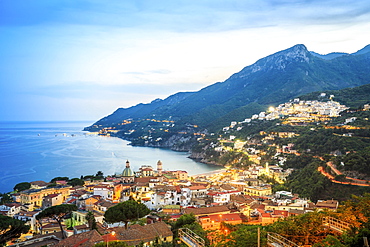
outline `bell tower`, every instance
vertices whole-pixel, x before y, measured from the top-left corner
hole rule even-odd
[[[157,168],[158,176],[161,176],[162,174],[162,162],[159,160],[157,163]]]

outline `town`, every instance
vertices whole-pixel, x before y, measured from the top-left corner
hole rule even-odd
[[[162,162],[158,161],[155,169],[151,166],[145,165],[135,172],[130,168],[130,162],[126,161],[126,166],[121,173],[113,176],[107,176],[98,180],[84,180],[83,185],[71,186],[64,180],[56,180],[54,184],[41,181],[30,182],[30,188],[11,195],[14,201],[0,206],[1,214],[24,221],[30,226],[30,231],[11,243],[15,246],[28,246],[27,243],[36,244],[54,243],[58,246],[76,246],[84,238],[89,244],[107,241],[124,241],[130,246],[135,246],[143,242],[144,246],[150,246],[156,241],[173,242],[173,235],[170,226],[164,223],[164,219],[174,222],[185,214],[193,214],[204,230],[221,230],[224,223],[235,224],[266,225],[274,222],[281,218],[324,209],[335,211],[339,204],[336,200],[321,200],[316,203],[287,191],[278,191],[273,194],[271,186],[258,179],[262,175],[282,175],[281,170],[274,166],[255,166],[246,171],[231,169],[224,169],[206,174],[191,176],[184,170],[172,171],[164,171]],[[104,215],[109,208],[128,200],[134,200],[145,205],[154,213],[146,216],[145,225],[131,224],[126,234],[117,234],[125,230],[121,223],[109,223],[104,220]],[[67,238],[62,240],[59,226],[56,221],[50,218],[37,219],[37,215],[44,209],[63,204],[72,204],[76,205],[77,210],[73,211],[70,218],[63,220],[62,227],[64,233]],[[89,212],[93,212],[99,234],[89,226],[88,221]],[[145,234],[145,238],[138,238],[136,231],[140,231]],[[152,231],[150,227],[154,227],[157,231]]]
[[[104,175],[100,170],[94,175],[77,178],[57,177],[48,182],[44,181],[23,182],[14,186],[14,192],[4,195],[0,207],[0,214],[23,222],[28,228],[7,241],[9,246],[100,246],[114,242],[126,245],[121,246],[225,246],[240,226],[247,226],[260,232],[260,227],[271,226],[298,217],[319,215],[319,225],[323,228],[320,236],[323,238],[330,234],[339,235],[359,225],[358,216],[349,217],[337,198],[318,198],[312,200],[292,191],[283,190],[284,184],[295,169],[284,166],[288,156],[301,157],[300,151],[295,149],[295,144],[287,141],[278,145],[273,142],[278,139],[289,139],[300,135],[291,131],[259,131],[258,138],[240,139],[235,136],[253,122],[282,119],[280,125],[291,126],[314,126],[340,114],[348,108],[331,99],[335,96],[330,94],[330,100],[325,102],[294,100],[240,122],[231,121],[230,126],[224,127],[216,142],[209,145],[214,152],[225,154],[235,153],[245,155],[248,159],[243,160],[242,156],[236,156],[237,162],[232,162],[212,172],[190,176],[186,170],[167,170],[172,164],[164,164],[159,160],[154,166],[135,164],[135,167],[142,166],[136,171],[132,170],[129,159],[122,166],[122,172],[111,175]],[[349,186],[368,187],[370,181],[347,176],[337,169],[332,161],[316,156],[321,163],[315,169],[332,183]],[[299,245],[290,241],[294,236],[287,237],[270,230],[264,233],[264,240],[258,239],[254,246],[263,241],[266,246],[312,246],[316,239],[309,241],[308,234],[296,238]],[[335,128],[352,129],[351,123],[357,118],[348,118]],[[266,151],[271,147],[272,163],[266,162]],[[110,135],[115,129],[105,129],[99,135]],[[200,142],[210,136],[202,134],[197,138]],[[369,105],[365,104],[362,111],[369,111]],[[124,215],[131,210],[135,210],[131,216]],[[122,206],[124,211],[117,211]],[[195,223],[198,228],[188,223]]]

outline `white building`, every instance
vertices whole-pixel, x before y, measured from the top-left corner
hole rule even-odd
[[[158,191],[152,194],[150,200],[151,201],[145,202],[146,206],[150,209],[154,209],[165,205],[174,205],[187,206],[190,204],[191,198],[191,190],[188,188],[174,188],[174,189],[163,191]]]

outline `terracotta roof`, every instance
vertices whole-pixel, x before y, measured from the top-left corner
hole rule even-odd
[[[137,183],[148,183],[153,179],[157,179],[157,177],[135,177],[134,182]]]
[[[29,183],[32,185],[41,186],[46,186],[50,184],[51,183],[49,183],[42,181],[34,181]]]
[[[234,190],[234,189],[231,185],[227,184],[222,184],[221,187],[221,189],[226,190]]]
[[[41,211],[25,211],[21,210],[17,215],[22,216],[32,216],[40,212]]]
[[[97,204],[103,207],[109,208],[115,205],[117,204],[115,204],[105,200],[102,200],[97,203]]]
[[[116,238],[116,234],[109,233],[105,235],[102,235],[103,240],[105,241],[103,242],[118,241],[117,236]]]
[[[189,214],[192,213],[195,215],[196,215],[215,214],[225,212],[230,212],[230,210],[227,206],[223,205],[222,206],[218,206],[199,208],[184,208],[183,211],[185,214]]]
[[[212,221],[216,222],[220,222],[226,221],[224,222],[231,221],[241,221],[240,213],[230,213],[230,214],[212,215],[204,216],[207,217]]]
[[[5,203],[4,205],[8,207],[13,207],[18,208],[16,207],[21,207],[21,204],[20,203],[12,202],[10,203]]]
[[[155,222],[157,223],[149,224],[144,226],[136,225],[132,225],[128,227],[130,228],[126,230],[122,227],[120,228],[116,228],[116,232],[115,236],[117,239],[125,242],[131,246],[140,244],[142,242],[147,242],[152,241],[156,239],[156,237],[166,237],[173,236],[173,234],[171,230],[170,229],[169,225],[163,222]]]
[[[45,198],[53,198],[58,196],[60,194],[50,194],[44,197]]]
[[[319,201],[316,203],[316,207],[323,208],[337,208],[338,204],[338,201],[336,200],[328,200],[326,201]]]
[[[206,187],[201,185],[202,186],[192,186],[188,188],[191,190],[201,190],[208,189]]]
[[[57,244],[53,246],[57,247],[90,247],[100,242],[104,242],[102,237],[96,230],[92,230],[92,231],[85,232],[78,234],[73,235],[61,241]]]
[[[240,204],[249,204],[253,202],[254,201],[256,201],[249,196],[247,195],[231,195],[230,200],[230,201],[234,201]]]
[[[76,230],[89,229],[89,226],[87,224],[83,224],[83,225],[74,226],[74,227]]]

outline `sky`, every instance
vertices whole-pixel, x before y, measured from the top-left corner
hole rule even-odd
[[[112,0],[108,1],[100,0],[0,0],[0,121],[95,121],[111,113],[119,107],[125,108],[141,103],[148,103],[158,98],[163,99],[177,92],[196,91],[211,84],[225,80],[234,73],[264,57],[297,44],[305,44],[308,50],[323,54],[334,52],[354,53],[370,43],[370,0],[364,0],[156,0]]]

